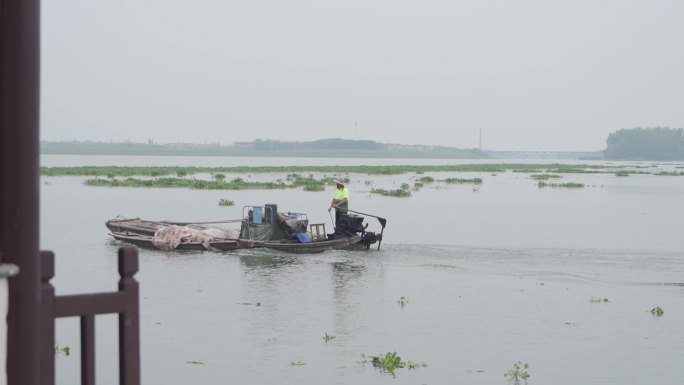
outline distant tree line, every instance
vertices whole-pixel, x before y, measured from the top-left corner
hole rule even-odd
[[[384,144],[369,140],[351,140],[345,139],[333,138],[331,139],[324,139],[307,142],[288,142],[276,140],[266,140],[258,139],[253,142],[253,149],[261,151],[284,150],[380,150],[384,149]]]
[[[660,127],[644,128],[638,127],[636,128],[619,130],[610,134],[607,139],[607,147],[604,152],[605,159],[649,160],[684,160],[684,128],[678,128]]]
[[[47,141],[40,141],[40,150],[42,154],[123,155],[180,155],[203,156],[271,156],[275,154],[279,156],[350,157],[381,157],[398,158],[407,156],[425,158],[481,158],[490,156],[476,149],[463,149],[441,146],[386,144],[370,140],[335,139],[322,139],[309,142],[289,142],[267,139],[259,139],[248,142],[238,142],[227,145],[216,143],[195,144],[191,143],[175,143],[159,144],[150,139],[145,143],[135,143],[128,140],[124,142],[63,141],[59,142]]]

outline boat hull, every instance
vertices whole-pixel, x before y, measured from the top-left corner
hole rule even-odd
[[[362,250],[366,248],[361,242],[362,237],[357,235],[333,239],[303,243],[293,240],[274,241],[264,242],[257,242],[239,239],[221,240],[217,240],[208,242],[208,246],[200,242],[182,242],[173,250],[220,251],[230,251],[239,249],[258,248],[266,248],[274,250],[293,253],[306,254],[319,253],[331,250]],[[146,249],[163,250],[155,245],[152,236],[123,232],[112,232],[110,235],[117,240],[125,242]]]
[[[352,235],[350,236],[340,237],[338,238],[302,243],[296,240],[292,240],[272,241],[259,243],[257,247],[262,247],[280,251],[303,254],[316,253],[332,250],[362,250],[366,248],[361,242],[363,238],[359,235]]]
[[[157,230],[167,225],[165,222],[158,222],[142,220],[138,218],[122,218],[120,219],[112,219],[105,222],[106,227],[113,233],[128,233],[153,236]]]
[[[229,251],[241,248],[248,248],[253,247],[253,242],[241,242],[237,239],[226,239],[224,240],[217,240],[211,241],[206,244],[199,242],[182,242],[173,250],[208,250]],[[151,236],[132,233],[118,232],[112,232],[111,235],[117,240],[126,242],[142,248],[150,249],[163,250],[155,245]]]

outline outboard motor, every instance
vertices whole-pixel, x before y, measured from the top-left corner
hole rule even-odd
[[[374,232],[366,232],[362,234],[362,239],[360,243],[363,244],[365,249],[369,249],[370,245],[382,240],[382,234],[377,234]]]

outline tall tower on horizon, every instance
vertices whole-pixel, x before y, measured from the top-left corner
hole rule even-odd
[[[481,153],[482,150],[482,130],[480,126],[479,131],[479,144],[478,148]]]

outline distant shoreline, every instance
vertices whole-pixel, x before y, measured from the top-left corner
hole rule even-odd
[[[407,146],[376,144],[385,147],[374,149],[359,149],[343,148],[311,149],[307,148],[289,149],[258,149],[241,146],[224,146],[217,144],[202,145],[194,144],[166,144],[168,145],[135,143],[71,142],[53,142],[43,141],[40,145],[40,155],[99,155],[122,156],[184,156],[239,157],[266,157],[337,158],[437,159],[509,159],[513,158],[598,160],[602,159],[602,151],[589,151],[581,152],[559,151],[481,151],[477,149],[462,149],[446,147],[414,146]]]

